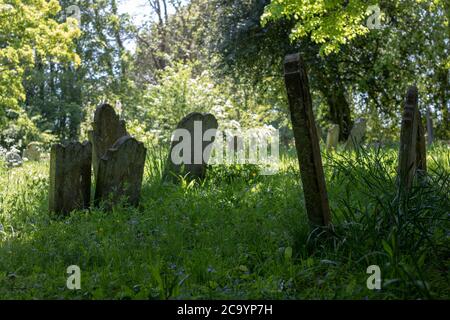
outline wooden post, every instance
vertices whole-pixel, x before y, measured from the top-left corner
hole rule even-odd
[[[417,141],[416,148],[417,146],[416,164],[417,168],[416,169],[422,174],[426,173],[427,169],[427,148],[425,136],[425,129],[423,123],[422,116],[419,110],[418,111],[418,130]]]
[[[312,106],[312,101],[309,86],[308,78],[305,66],[299,54],[288,55],[285,59],[285,81],[288,97],[296,145],[300,167],[306,207],[310,223],[314,226],[325,226],[329,225],[331,221],[331,217],[325,181],[319,144]]]
[[[427,149],[425,137],[425,127],[424,127],[421,113],[418,107],[418,91],[417,87],[413,86],[408,89],[402,122],[401,136],[399,158],[399,166],[398,170],[399,180],[399,193],[403,194],[407,194],[411,188],[416,175],[423,177],[426,175],[427,167]]]

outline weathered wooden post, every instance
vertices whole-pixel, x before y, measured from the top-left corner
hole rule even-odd
[[[71,143],[67,145],[63,145],[59,144],[52,146],[51,154],[50,173],[49,209],[51,213],[65,215],[75,210],[89,209],[90,204],[91,182],[91,169],[92,147],[88,141],[83,144],[79,143]]]
[[[418,109],[418,130],[417,141],[416,145],[417,151],[416,164],[417,168],[416,169],[422,174],[426,173],[427,169],[427,148],[425,136],[425,129],[423,123],[421,112]]]
[[[125,122],[119,118],[113,107],[107,104],[104,104],[97,108],[94,115],[93,130],[89,132],[89,137],[92,144],[93,152],[93,167],[95,176],[97,176],[99,163],[101,159],[117,140],[124,136],[128,135]]]
[[[146,156],[146,150],[143,144],[130,136],[124,136],[117,141],[106,153],[100,160],[98,169],[98,173],[96,183],[95,197],[94,201],[97,206],[102,203],[109,209],[120,201],[123,196],[129,205],[136,206],[139,204],[141,190]]]
[[[399,164],[399,186],[402,191],[407,191],[411,188],[416,170],[417,152],[418,130],[419,113],[418,112],[418,91],[417,87],[413,86],[408,89],[403,115],[400,141]]]
[[[296,145],[300,167],[306,207],[310,223],[314,226],[328,226],[331,222],[331,217],[321,156],[315,121],[313,113],[311,97],[308,78],[305,66],[299,54],[288,55],[285,59],[285,81],[288,97]]]
[[[412,186],[416,174],[418,174],[422,177],[426,174],[427,168],[427,154],[425,136],[425,131],[421,114],[418,107],[418,90],[416,86],[413,86],[408,89],[402,121],[401,135],[399,157],[398,177],[399,181],[399,193],[404,195],[408,193]]]

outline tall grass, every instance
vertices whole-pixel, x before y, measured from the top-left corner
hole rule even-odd
[[[163,180],[167,150],[149,147],[141,203],[137,209],[119,205],[110,213],[97,209],[74,213],[63,219],[52,219],[47,212],[48,168],[47,163],[27,164],[22,168],[0,170],[0,298],[89,299],[161,299],[194,298],[349,299],[379,298],[384,299],[450,298],[449,266],[450,158],[448,146],[434,146],[429,152],[429,174],[426,181],[415,185],[403,206],[398,202],[396,180],[397,152],[395,147],[381,150],[363,149],[355,153],[325,153],[323,157],[333,221],[334,237],[328,238],[312,237],[307,222],[297,160],[294,150],[283,152],[280,172],[273,176],[260,176],[256,166],[217,166],[212,168],[203,183],[185,181],[175,184]],[[66,289],[66,267],[78,264],[82,271],[82,288],[79,292]],[[371,291],[366,287],[369,265],[379,265],[382,271],[383,287],[381,291]]]

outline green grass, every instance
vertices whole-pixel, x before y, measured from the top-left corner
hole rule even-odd
[[[334,225],[334,237],[324,237],[316,232],[311,233],[307,222],[295,151],[284,152],[281,172],[273,176],[259,176],[255,167],[215,167],[202,184],[190,183],[170,184],[161,181],[163,155],[154,151],[148,158],[140,208],[133,209],[121,206],[108,213],[96,209],[89,212],[75,212],[65,219],[54,219],[47,213],[48,163],[27,164],[22,168],[0,170],[0,221],[4,229],[0,233],[0,299],[309,299],[450,299],[450,228],[450,158],[448,146],[436,146],[429,153],[429,179],[415,187],[407,203],[400,206],[396,198],[395,176],[397,152],[395,148],[379,151],[367,150],[357,154],[324,154],[324,164]],[[383,287],[381,291],[368,291],[366,270],[371,265],[379,265],[382,271]],[[77,264],[81,269],[81,291],[71,291],[66,288],[66,268]]]

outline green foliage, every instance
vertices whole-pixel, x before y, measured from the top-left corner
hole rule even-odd
[[[199,74],[194,73],[199,63],[183,64],[174,62],[173,66],[167,67],[158,75],[158,83],[147,87],[140,106],[136,107],[132,118],[141,120],[130,122],[131,130],[141,136],[145,132],[150,135],[167,141],[181,119],[192,112],[208,112],[214,114],[218,119],[222,129],[228,128],[231,121],[237,121],[242,128],[251,127],[258,127],[268,123],[287,125],[285,110],[276,110],[283,107],[282,103],[274,101],[274,105],[270,105],[268,100],[260,99],[253,99],[252,94],[253,90],[244,86],[234,86],[225,81],[217,82],[209,71],[205,71]],[[154,140],[151,138],[145,139],[149,141]]]
[[[3,117],[5,109],[18,107],[19,101],[23,101],[25,97],[22,82],[26,68],[34,66],[36,56],[37,58],[48,60],[80,63],[79,57],[72,51],[73,41],[80,33],[78,28],[73,28],[69,23],[59,23],[55,20],[55,16],[61,9],[57,0],[48,1],[42,0],[21,1],[21,0],[8,1],[0,0],[0,121]]]
[[[369,30],[364,24],[364,20],[367,16],[366,12],[369,5],[373,5],[378,3],[378,1],[345,1],[341,0],[331,1],[291,0],[273,0],[267,7],[265,13],[262,18],[263,23],[284,18],[296,20],[296,24],[292,30],[291,35],[292,41],[309,35],[313,42],[321,45],[321,52],[327,55],[333,52],[338,52],[340,46],[354,39],[359,36],[367,34]]]
[[[198,298],[231,299],[448,299],[448,237],[450,201],[448,193],[450,165],[448,146],[434,146],[430,153],[430,180],[423,186],[417,185],[409,200],[407,212],[398,212],[395,196],[396,149],[371,150],[351,155],[334,154],[323,159],[336,232],[331,242],[310,237],[304,206],[297,162],[293,150],[283,155],[282,171],[276,176],[251,178],[252,168],[234,168],[228,181],[227,169],[219,167],[203,184],[195,183],[190,186],[161,183],[159,166],[167,159],[155,149],[149,153],[141,205],[136,209],[119,206],[110,213],[94,210],[90,212],[75,212],[66,219],[51,219],[47,212],[48,167],[43,164],[33,164],[7,171],[0,169],[0,222],[4,229],[0,233],[0,297],[7,299],[194,299]],[[371,265],[379,265],[382,271],[383,287],[381,291],[368,291],[366,268]],[[70,291],[65,288],[67,267],[75,264],[81,267],[81,291]]]
[[[355,0],[351,1],[343,0],[326,0],[322,1],[310,0],[272,0],[270,4],[266,7],[266,11],[262,18],[262,24],[282,19],[293,19],[296,23],[291,32],[291,40],[297,40],[304,37],[309,37],[315,43],[321,45],[321,53],[328,55],[334,52],[339,52],[341,46],[346,44],[359,36],[367,35],[371,30],[365,25],[366,20],[373,12],[370,7],[379,5],[379,1],[375,1]],[[434,10],[442,4],[440,0],[432,2],[431,6]],[[386,17],[380,10],[380,22],[386,22]],[[423,0],[416,0],[416,3],[423,3]]]
[[[55,137],[48,133],[40,131],[35,124],[39,120],[35,118],[31,120],[24,111],[19,110],[16,112],[9,110],[8,117],[9,120],[6,125],[0,127],[0,146],[8,149],[14,146],[15,147],[21,149],[25,148],[30,142],[41,142],[47,145],[51,142],[55,141]]]

